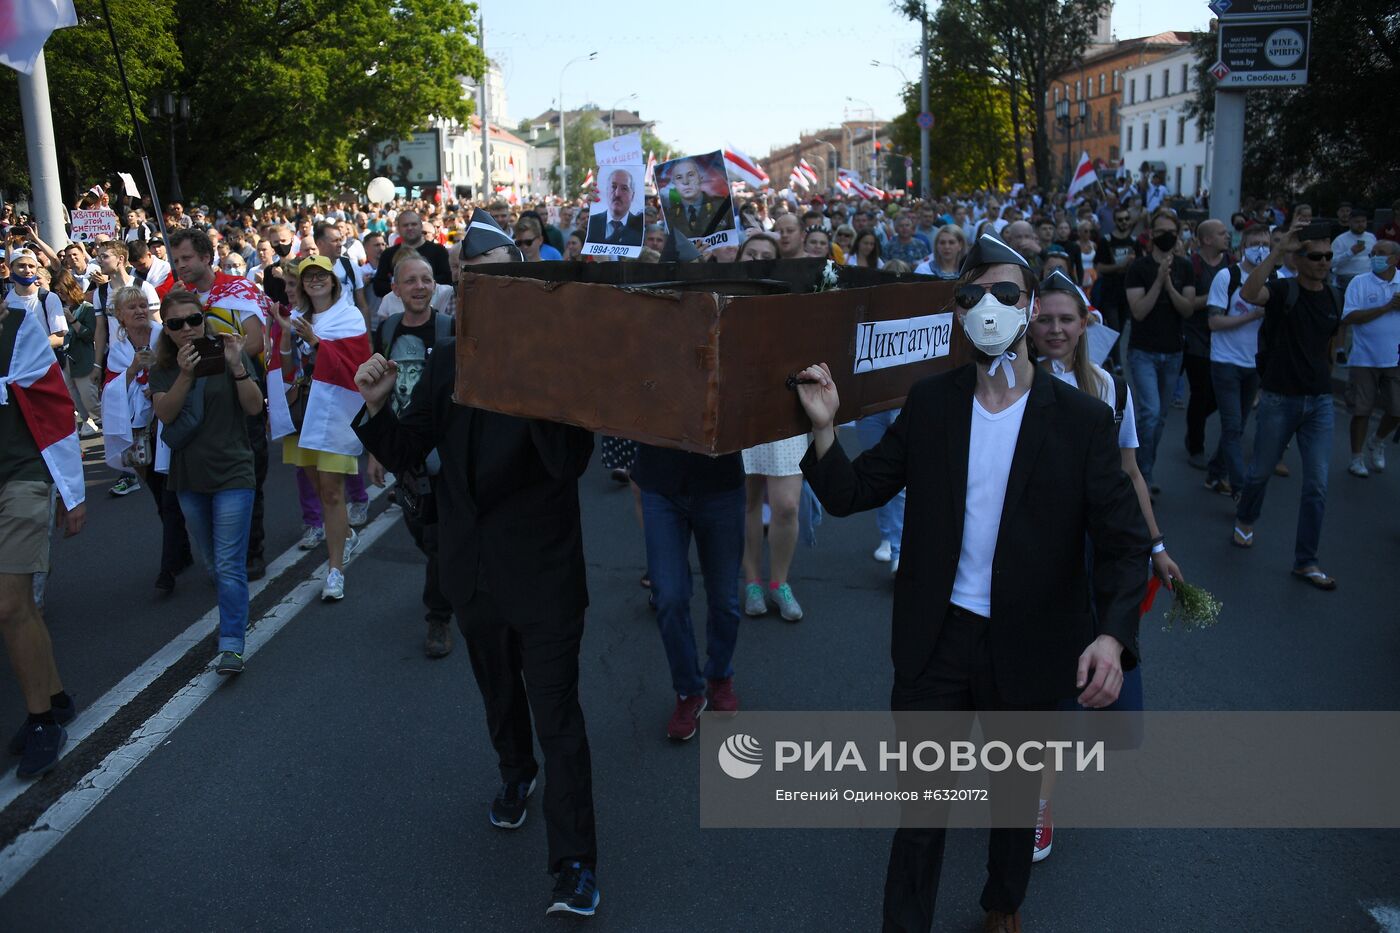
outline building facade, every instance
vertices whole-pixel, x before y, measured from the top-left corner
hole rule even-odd
[[[1151,36],[1119,41],[1101,42],[1091,45],[1080,63],[1054,78],[1047,92],[1041,117],[1046,128],[1053,163],[1058,169],[1052,183],[1063,185],[1078,162],[1081,151],[1086,153],[1098,169],[1117,168],[1124,159],[1121,107],[1125,104],[1125,74],[1129,69],[1146,67],[1166,56],[1182,52],[1191,42],[1192,33],[1171,31]]]
[[[817,191],[830,191],[836,184],[838,168],[853,169],[860,173],[862,179],[881,187],[886,187],[882,169],[877,173],[891,144],[885,121],[845,121],[839,126],[812,132],[801,132],[797,143],[771,149],[767,157],[760,162],[775,189],[788,188],[791,172],[801,160],[805,159],[818,175]],[[878,157],[875,143],[879,144]]]
[[[1197,58],[1189,47],[1157,59],[1151,63],[1127,69],[1124,73],[1124,98],[1120,111],[1121,122],[1120,147],[1124,168],[1137,173],[1163,172],[1166,185],[1175,196],[1192,197],[1209,188],[1211,134],[1197,120],[1187,116],[1186,108],[1197,89],[1195,73]]]

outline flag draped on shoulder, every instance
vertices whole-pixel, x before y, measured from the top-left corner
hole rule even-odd
[[[756,160],[739,150],[732,148],[726,148],[723,152],[727,172],[730,178],[741,181],[755,189],[759,189],[769,186],[770,182],[769,176],[765,173]]]
[[[73,509],[84,502],[85,490],[80,446],[75,426],[73,406],[58,363],[48,340],[48,332],[39,314],[11,308],[9,314],[21,313],[25,316],[19,326],[8,372],[0,380],[0,405],[16,403],[66,508]]]
[[[213,315],[222,326],[218,329],[228,332],[246,333],[242,323],[252,311],[265,325],[272,302],[254,283],[244,277],[217,272],[204,309],[207,314]]]
[[[298,441],[302,449],[357,456],[364,450],[350,426],[363,402],[354,382],[355,371],[370,357],[370,342],[363,316],[347,296],[343,295],[337,304],[313,316],[312,328],[318,340],[303,421]],[[296,432],[289,408],[279,352],[281,328],[273,328],[278,331],[270,342],[268,369],[269,420],[273,440]],[[295,311],[293,319],[303,316],[302,311]]]
[[[109,350],[109,366],[102,394],[104,462],[121,472],[128,472],[131,468],[123,462],[123,455],[134,444],[136,430],[157,426],[151,402],[144,394],[150,378],[144,370],[128,384],[124,373],[134,360],[135,350],[128,338],[120,337]],[[160,323],[151,322],[149,346],[154,348],[161,329]],[[121,368],[115,372],[109,368],[115,364]]]

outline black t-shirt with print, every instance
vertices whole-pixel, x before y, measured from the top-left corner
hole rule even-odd
[[[1287,396],[1328,395],[1332,390],[1329,351],[1331,339],[1339,329],[1341,308],[1332,289],[1326,287],[1313,292],[1298,284],[1296,279],[1269,281],[1269,295],[1259,336],[1259,357],[1262,389]],[[1296,289],[1296,301],[1291,309],[1286,307],[1289,292]]]
[[[438,325],[435,320],[438,312],[434,311],[423,324],[407,326],[401,318],[393,337],[393,345],[385,347],[384,342],[387,320],[381,324],[375,336],[375,345],[386,358],[397,363],[398,372],[394,390],[389,402],[392,409],[397,416],[406,407],[414,389],[425,372],[428,358],[433,350]]]

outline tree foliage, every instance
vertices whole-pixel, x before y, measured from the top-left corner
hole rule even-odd
[[[117,169],[140,175],[131,117],[122,89],[100,0],[74,0],[79,25],[55,31],[44,48],[63,200],[71,205],[77,195],[99,180],[113,178]],[[174,0],[108,0],[118,41],[123,50],[126,74],[139,110],[180,71],[180,54],[174,38]],[[29,174],[22,117],[18,102],[18,73],[0,67],[0,99],[10,103],[0,110],[0,178],[6,188],[29,189]]]
[[[1008,90],[989,76],[953,67],[936,57],[930,62],[929,85],[930,111],[934,118],[934,126],[930,133],[930,185],[937,194],[981,188],[1001,188],[1012,171],[1015,149]],[[891,135],[897,149],[913,155],[920,152],[920,133],[916,121],[919,110],[919,85],[911,84],[904,89],[905,111],[892,121]],[[904,181],[902,160],[895,178]],[[912,155],[917,175],[917,156]]]
[[[1245,145],[1242,190],[1253,196],[1288,195],[1311,202],[1320,211],[1331,212],[1340,200],[1367,202],[1374,206],[1387,205],[1400,193],[1400,125],[1392,118],[1385,91],[1400,84],[1400,11],[1392,0],[1314,0],[1308,85],[1298,88],[1249,90],[1246,100]],[[1197,38],[1197,93],[1190,110],[1209,127],[1213,122],[1216,82],[1207,70],[1217,59],[1217,36],[1214,30]]]
[[[192,114],[188,123],[175,129],[178,168],[188,200],[221,201],[231,186],[259,194],[362,189],[369,177],[363,162],[371,142],[420,130],[433,114],[465,122],[472,110],[472,99],[464,94],[458,77],[480,78],[486,63],[476,42],[475,4],[450,0],[224,0],[108,0],[138,113],[145,122],[149,105],[163,92],[189,96]],[[66,197],[119,169],[139,175],[138,155],[99,0],[75,0],[80,25],[54,33],[46,48],[57,143]],[[0,127],[15,144],[0,150],[3,179],[27,189],[27,172],[18,107],[0,111]],[[158,184],[168,177],[169,125],[162,117],[143,128]],[[15,76],[1,68],[0,83],[14,96]]]

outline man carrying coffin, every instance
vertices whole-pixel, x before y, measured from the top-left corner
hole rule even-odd
[[[878,507],[907,487],[902,559],[895,583],[891,651],[896,671],[890,704],[895,711],[1048,710],[1069,695],[1093,709],[1115,701],[1124,671],[1137,663],[1138,607],[1147,584],[1148,530],[1120,460],[1112,409],[1099,399],[1056,379],[1027,356],[1026,330],[1035,313],[1035,282],[1025,259],[993,235],[984,235],[967,255],[955,293],[958,319],[974,349],[974,363],[920,381],[911,388],[902,411],[875,447],[849,462],[835,436],[838,391],[825,363],[805,370],[798,389],[815,436],[801,467],[823,505],[837,517]],[[1017,932],[1031,866],[1039,775],[992,775],[992,802],[1003,828],[990,830],[987,880],[981,896],[986,931]],[[894,836],[885,885],[883,927],[887,931],[928,931],[933,921],[946,828],[905,826]],[[1085,536],[1092,546],[1092,588],[1085,561]]]
[[[431,486],[440,528],[438,538],[441,584],[457,618],[485,706],[488,731],[498,757],[503,786],[490,807],[491,824],[508,831],[522,826],[540,768],[534,755],[531,716],[544,755],[544,809],[550,870],[557,878],[546,913],[591,917],[599,901],[595,872],[596,845],[589,748],[578,693],[580,644],[588,601],[577,486],[593,451],[593,435],[575,427],[508,416],[454,404],[452,397],[456,376],[455,339],[436,344],[404,410],[396,416],[390,401],[396,382],[398,364],[376,353],[359,369],[355,381],[366,403],[354,421],[355,432],[378,461],[395,474],[418,468],[435,449],[442,464]],[[489,215],[478,208],[471,219],[461,251],[464,266],[521,260],[517,247]]]

